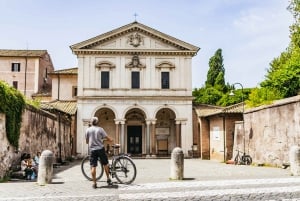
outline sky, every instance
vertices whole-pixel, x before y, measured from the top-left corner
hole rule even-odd
[[[192,88],[199,88],[204,86],[209,66],[209,60],[220,47],[222,50],[223,62],[225,69],[225,83],[241,83],[244,88],[251,87],[257,87],[265,78],[270,62],[288,47],[290,41],[289,34],[289,26],[293,24],[292,14],[287,9],[290,0],[0,0],[0,49],[32,49],[47,50],[51,57],[55,70],[77,67],[77,58],[71,51],[70,46],[128,24],[135,21],[135,13],[138,22],[181,40],[201,48],[192,61]]]

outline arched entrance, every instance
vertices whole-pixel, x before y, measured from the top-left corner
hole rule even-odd
[[[113,111],[111,109],[107,108],[102,108],[98,110],[97,110],[94,116],[98,117],[99,120],[98,125],[104,129],[108,135],[114,139],[116,139],[116,128],[114,118],[115,120],[115,115]],[[109,145],[106,142],[105,141],[105,146]]]
[[[159,155],[166,155],[170,153],[172,149],[176,147],[179,136],[176,135],[176,128],[175,121],[176,117],[175,112],[168,108],[162,108],[157,112],[156,117],[155,136],[152,136],[153,141],[157,142],[156,143],[156,153]]]
[[[127,153],[129,153],[133,155],[142,155],[143,153],[145,142],[145,113],[141,110],[137,108],[133,108],[127,112],[125,116],[126,122],[126,132],[125,145],[127,148]]]

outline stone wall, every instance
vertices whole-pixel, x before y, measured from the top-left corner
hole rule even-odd
[[[72,155],[72,145],[71,122],[70,118],[62,114],[54,114],[39,110],[33,108],[28,106],[23,114],[22,119],[22,124],[20,132],[19,149],[17,150],[9,144],[6,136],[5,127],[5,115],[0,113],[0,159],[3,163],[0,163],[0,178],[2,178],[12,164],[19,164],[21,154],[25,152],[29,153],[33,156],[39,151],[41,152],[46,149],[50,150],[54,153],[57,160],[64,160]]]
[[[300,96],[293,97],[277,101],[273,104],[269,106],[265,106],[247,110],[244,116],[245,120],[245,144],[246,152],[250,154],[253,159],[253,162],[259,164],[264,164],[276,166],[280,166],[284,163],[289,162],[289,150],[294,145],[300,145]],[[243,136],[235,137],[237,147],[243,147]],[[237,127],[241,127],[240,122]],[[243,135],[240,131],[238,135]]]
[[[8,168],[9,164],[11,164],[15,156],[14,150],[13,147],[11,147],[7,139],[6,134],[6,128],[5,123],[6,121],[5,114],[0,113],[0,162],[0,178],[3,178]]]

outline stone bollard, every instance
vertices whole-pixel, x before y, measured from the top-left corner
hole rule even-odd
[[[53,169],[53,161],[54,159],[53,154],[50,150],[46,150],[41,153],[41,158],[40,156],[39,162],[38,177],[37,182],[39,185],[43,185],[51,183],[52,179]]]
[[[300,174],[300,147],[298,146],[292,146],[290,149],[289,155],[290,165],[291,174],[294,176],[299,176]]]
[[[173,149],[171,156],[171,162],[170,171],[171,169],[170,178],[172,180],[182,180],[184,177],[183,173],[184,171],[184,155],[182,149],[178,147],[177,147]]]

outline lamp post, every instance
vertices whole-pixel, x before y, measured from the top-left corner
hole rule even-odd
[[[244,109],[245,111],[244,106],[244,94],[243,85],[240,83],[235,83],[232,85],[234,88],[234,85],[240,85],[242,90],[242,105],[243,103],[242,112],[242,118],[243,122],[242,124],[243,138],[244,154],[245,156],[245,143],[246,145],[245,140],[245,134],[244,119]],[[232,89],[229,95],[233,96],[234,94]]]

